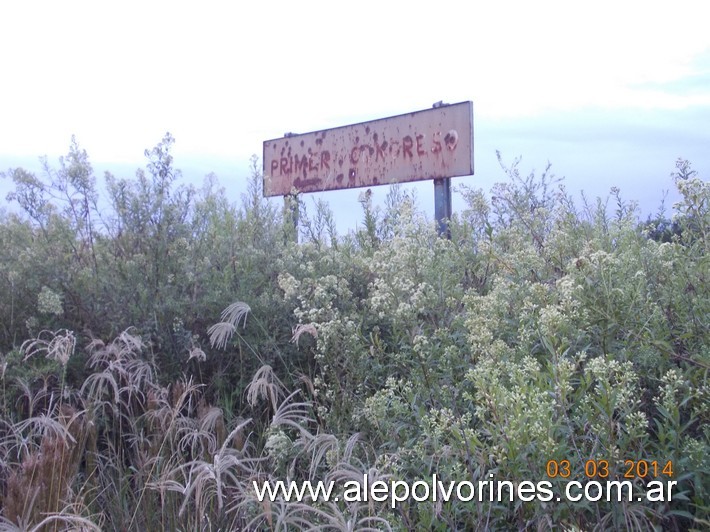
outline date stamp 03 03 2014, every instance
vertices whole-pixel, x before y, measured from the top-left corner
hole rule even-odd
[[[673,464],[671,460],[664,461],[650,460],[634,460],[628,459],[623,461],[623,472],[620,476],[626,479],[649,479],[662,477],[673,478]],[[584,463],[583,471],[584,477],[590,479],[597,478],[604,479],[615,476],[608,460],[602,459],[597,460],[591,459]],[[570,460],[563,459],[561,460],[549,460],[546,464],[546,475],[550,478],[560,478],[569,479],[574,473]]]

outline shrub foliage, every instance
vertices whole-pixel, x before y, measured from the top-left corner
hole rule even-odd
[[[102,197],[88,157],[75,141],[56,167],[44,159],[41,177],[18,168],[3,174],[15,184],[8,198],[20,208],[0,218],[0,350],[1,354],[0,495],[3,527],[49,529],[452,529],[555,527],[566,529],[700,529],[710,524],[710,299],[709,295],[710,189],[682,159],[672,177],[682,198],[668,220],[664,213],[639,224],[637,207],[613,188],[608,200],[575,201],[551,173],[521,175],[518,160],[502,167],[506,178],[489,192],[460,186],[466,207],[450,221],[451,239],[440,238],[409,192],[392,186],[384,207],[373,206],[370,193],[360,195],[364,221],[358,230],[339,236],[328,204],[299,202],[301,243],[294,243],[292,219],[260,196],[261,176],[254,158],[248,190],[238,205],[228,200],[213,175],[199,189],[181,184],[171,154],[173,139],[169,134],[146,155],[147,165],[129,180],[107,174]],[[584,480],[586,461],[608,461],[612,479],[623,479],[626,460],[672,463],[672,477],[658,471],[659,480],[677,480],[671,502],[491,501],[386,502],[258,501],[251,482],[269,480],[388,480],[465,480],[550,481],[559,490],[562,478],[549,479],[548,461],[569,461],[574,479]],[[637,475],[633,482],[639,494],[652,477]]]

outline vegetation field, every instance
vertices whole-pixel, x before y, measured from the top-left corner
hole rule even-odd
[[[259,162],[254,158],[248,192],[235,203],[210,175],[200,189],[182,184],[171,154],[171,135],[146,152],[146,166],[129,179],[107,174],[100,188],[86,152],[73,140],[67,155],[35,175],[17,167],[3,174],[15,187],[7,199],[15,205],[0,215],[0,530],[549,530],[708,530],[710,524],[710,188],[685,160],[670,161],[667,187],[677,187],[681,200],[643,221],[635,204],[614,188],[606,199],[573,198],[549,171],[526,175],[518,162],[502,163],[501,181],[488,191],[458,186],[466,206],[449,221],[451,239],[441,238],[410,192],[392,186],[383,207],[374,206],[367,192],[353,208],[362,212],[358,230],[339,235],[329,205],[299,198],[300,234],[297,244],[289,213],[262,198]],[[484,500],[391,501],[258,500],[254,481],[333,481],[339,487],[352,480],[417,482],[436,476],[447,481],[549,481],[556,494],[569,482],[624,480],[630,474],[632,500]],[[653,481],[676,481],[671,500],[648,500],[641,495]]]

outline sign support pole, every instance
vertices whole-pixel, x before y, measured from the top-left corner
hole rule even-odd
[[[434,180],[435,217],[437,221],[437,227],[439,236],[443,236],[450,240],[450,229],[447,224],[452,215],[451,188],[451,178],[439,178]],[[433,104],[431,107],[435,109],[448,106],[449,104],[440,101]]]
[[[289,221],[293,228],[292,239],[297,245],[299,240],[299,207],[297,195],[291,194],[283,195],[284,201],[284,219],[286,223],[285,226],[287,233],[284,238],[288,240],[290,235],[288,233],[290,232]]]
[[[450,229],[448,223],[452,215],[451,188],[451,178],[434,179],[434,196],[435,218],[437,222],[438,235],[450,239]]]

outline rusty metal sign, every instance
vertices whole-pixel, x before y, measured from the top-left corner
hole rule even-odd
[[[263,146],[264,178],[264,196],[287,195],[294,189],[300,192],[314,192],[461,176],[473,175],[473,119],[472,102],[463,102],[377,120],[266,141]]]

